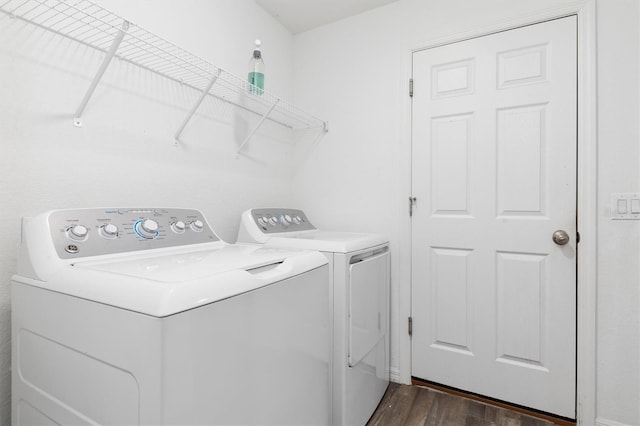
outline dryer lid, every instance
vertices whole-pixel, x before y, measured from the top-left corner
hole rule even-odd
[[[268,246],[294,249],[315,250],[338,253],[348,253],[366,249],[389,243],[387,238],[381,235],[360,233],[313,230],[314,231],[306,231],[274,234],[270,235],[266,243]]]

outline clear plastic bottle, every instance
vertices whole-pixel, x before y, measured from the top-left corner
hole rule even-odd
[[[249,89],[249,93],[260,95],[262,95],[264,88],[264,79],[265,65],[262,58],[260,46],[262,42],[259,40],[255,40],[255,46],[252,57],[249,63],[248,81],[250,84]]]

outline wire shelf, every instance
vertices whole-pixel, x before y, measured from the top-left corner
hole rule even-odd
[[[0,10],[11,17],[21,19],[106,53],[146,69],[185,85],[203,93],[203,97],[209,95],[260,116],[265,120],[269,120],[291,129],[305,129],[319,127],[327,131],[327,123],[266,91],[258,95],[257,89],[244,79],[228,72],[168,41],[136,25],[88,0],[0,0]],[[109,58],[102,67],[108,67]],[[96,85],[102,75],[98,75]],[[190,120],[189,116],[184,124]],[[194,113],[199,103],[194,108]],[[78,111],[82,112],[83,106]]]

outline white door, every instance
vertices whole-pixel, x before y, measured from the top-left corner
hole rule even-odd
[[[416,199],[412,222],[412,376],[570,418],[575,418],[576,296],[576,235],[577,65],[576,18],[572,16],[416,52],[413,56],[412,192]],[[566,245],[555,244],[551,237],[556,230],[563,230],[571,237]]]

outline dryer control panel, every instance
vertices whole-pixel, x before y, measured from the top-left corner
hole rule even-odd
[[[48,222],[51,238],[58,256],[63,259],[110,254],[219,241],[219,239],[207,223],[202,213],[194,209],[142,208],[123,208],[106,209],[93,209],[57,210],[49,213]]]
[[[293,232],[317,229],[309,222],[303,211],[295,209],[274,208],[272,209],[255,209],[251,210],[252,217],[258,228],[264,233],[270,234],[272,233]]]

